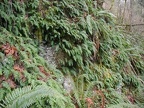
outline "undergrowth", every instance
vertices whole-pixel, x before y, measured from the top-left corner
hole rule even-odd
[[[115,25],[115,16],[97,7],[98,0],[95,2],[91,0],[32,0],[28,1],[24,0],[18,1],[20,0],[1,0],[0,5],[0,24],[1,28],[0,35],[0,61],[1,59],[0,68],[0,93],[1,91],[0,100],[2,106],[10,108],[13,104],[13,108],[34,107],[41,107],[62,108],[66,107],[95,108],[143,108],[143,96],[144,64],[141,54],[125,37],[126,34],[122,33]],[[56,46],[57,59],[58,63],[57,69],[53,68],[43,58],[38,55],[39,54],[38,45],[43,42],[47,45]],[[74,88],[70,94],[65,91],[62,84],[57,80],[64,77],[62,73],[66,75],[68,74],[72,77]],[[51,95],[56,94],[58,95]]]
[[[35,107],[39,107],[37,108],[49,106],[53,108],[58,107],[62,108],[67,107],[72,107],[73,105],[69,96],[65,96],[66,93],[62,86],[61,82],[57,82],[58,79],[63,76],[61,72],[55,69],[44,60],[44,58],[43,58],[38,55],[38,49],[35,44],[33,40],[29,38],[19,37],[14,35],[10,33],[5,29],[4,28],[0,28],[0,50],[1,48],[0,57],[1,62],[0,65],[0,101],[3,108],[16,108]],[[21,89],[16,89],[19,88]]]

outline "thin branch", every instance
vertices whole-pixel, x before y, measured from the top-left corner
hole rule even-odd
[[[116,25],[119,26],[139,26],[144,25],[144,24],[124,24],[120,25]]]

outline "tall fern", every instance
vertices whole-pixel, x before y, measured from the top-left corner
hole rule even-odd
[[[29,87],[20,88],[16,89],[5,97],[5,100],[3,100],[4,105],[3,103],[2,107],[5,108],[25,108],[35,105],[37,103],[38,105],[38,102],[42,99],[49,97],[50,99],[50,101],[54,101],[54,103],[60,108],[64,108],[67,106],[63,106],[66,104],[64,103],[68,103],[67,99],[61,94],[56,90],[48,86],[43,84],[44,85],[39,85],[34,87],[28,86]],[[55,103],[55,99],[60,102],[61,102],[61,107],[60,104],[56,103]],[[48,107],[48,106],[50,107],[51,105],[46,106]],[[69,108],[71,107],[69,106],[68,106]]]

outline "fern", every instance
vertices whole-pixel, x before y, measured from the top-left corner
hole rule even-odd
[[[113,105],[112,105],[107,108],[141,108],[137,105],[130,104],[128,103],[119,103],[121,104]]]
[[[18,54],[14,55],[14,53],[9,53],[12,55],[6,55],[5,53],[5,49],[1,49],[1,56],[2,62],[0,63],[1,69],[1,77],[0,75],[1,81],[1,86],[0,90],[2,94],[1,95],[0,100],[2,104],[3,102],[3,107],[15,108],[32,107],[37,105],[38,106],[43,106],[45,107],[48,103],[50,107],[58,106],[56,107],[64,107],[69,106],[69,108],[73,107],[73,105],[69,97],[64,96],[64,91],[61,84],[55,81],[53,78],[57,78],[61,76],[62,76],[61,72],[53,68],[49,65],[47,63],[44,59],[38,55],[38,50],[35,46],[34,42],[29,38],[24,38],[15,36],[7,31],[6,29],[2,28],[0,28],[0,38],[2,38],[2,40],[0,40],[0,46],[2,48],[1,46],[8,45],[9,47],[7,48],[11,48],[12,45],[15,49],[14,52]],[[35,83],[38,84],[44,83],[44,80],[50,86],[45,85],[41,85],[35,87]],[[29,85],[34,85],[30,87],[25,87],[20,89],[16,89],[16,87],[21,87],[26,86]],[[5,101],[1,101],[5,96],[5,94],[7,94],[9,93],[8,97],[5,98]],[[44,70],[40,70],[39,65],[40,67],[41,65]],[[14,65],[19,66],[21,65],[21,68]],[[25,42],[29,42],[26,45]],[[13,91],[14,87],[16,90]],[[43,105],[40,104],[42,101]],[[1,37],[6,37],[5,39]],[[53,73],[57,72],[55,75]],[[16,47],[13,45],[17,45]],[[41,102],[38,100],[42,100]],[[7,49],[10,50],[12,49]],[[13,58],[16,57],[15,59]]]
[[[43,98],[48,97],[54,98],[61,101],[63,104],[63,106],[65,102],[67,102],[66,98],[62,95],[56,90],[46,85],[39,85],[35,87],[30,87],[30,86],[22,88],[15,89],[14,91],[6,96],[4,101],[2,102],[5,103],[1,106],[4,108],[25,108],[29,107],[33,104],[35,104],[35,103]],[[64,106],[62,107],[64,108]],[[59,105],[60,107],[60,104]]]
[[[144,64],[141,58],[142,58],[139,52],[132,48],[131,43],[125,39],[125,34],[120,31],[115,25],[115,16],[112,14],[94,6],[97,3],[92,0],[55,0],[51,1],[43,0],[32,0],[28,1],[24,0],[1,0],[0,5],[0,76],[0,90],[1,91],[0,103],[7,93],[11,92],[18,87],[22,87],[30,85],[34,85],[29,89],[34,93],[40,92],[34,87],[35,83],[42,84],[39,82],[46,82],[49,87],[58,91],[66,100],[62,99],[57,99],[45,94],[41,94],[36,101],[33,100],[34,96],[28,92],[28,95],[22,93],[22,97],[26,96],[30,98],[30,101],[26,105],[24,98],[19,103],[19,100],[15,99],[17,102],[13,105],[23,105],[26,107],[48,107],[54,108],[61,107],[66,107],[68,106],[73,107],[72,100],[81,107],[88,107],[85,98],[93,98],[93,102],[96,107],[100,107],[99,100],[101,99],[102,95],[96,95],[93,97],[93,89],[98,89],[104,96],[108,106],[112,104],[118,105],[119,103],[126,104],[120,106],[129,106],[125,100],[122,96],[126,96],[129,92],[134,95],[133,91],[135,91],[143,87],[139,86],[142,84],[143,80],[135,76],[137,75],[142,76],[144,69]],[[37,48],[42,41],[46,44],[57,47],[57,55],[62,55],[62,57],[57,56],[58,65],[56,69],[46,62],[45,59],[39,56],[39,49]],[[79,77],[74,77],[74,81],[77,81],[74,94],[70,94],[71,98],[68,96],[64,96],[65,92],[62,86],[62,82],[55,82],[59,79],[64,77],[62,73],[66,74],[70,73],[75,76],[81,76]],[[119,85],[121,85],[121,94],[117,96],[116,94],[116,90]],[[143,102],[137,99],[135,104]],[[8,98],[4,99],[7,103]],[[3,46],[9,46],[5,49]],[[44,92],[46,94],[46,87]],[[31,98],[27,95],[33,96]]]

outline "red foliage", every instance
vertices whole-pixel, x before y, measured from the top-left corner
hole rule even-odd
[[[41,73],[42,72],[44,75],[49,76],[51,75],[47,72],[45,70],[43,66],[38,66],[38,67]]]
[[[47,72],[43,66],[38,66],[39,69],[41,73],[43,73],[46,77],[45,78],[41,77],[37,78],[40,80],[45,81],[50,77],[50,73]]]
[[[24,71],[24,67],[18,64],[15,64],[13,68],[15,71],[22,72]]]
[[[100,108],[105,108],[105,98],[104,94],[102,90],[95,90],[93,91],[97,93],[95,94],[98,94],[101,98],[101,103]]]
[[[4,87],[2,85],[3,80],[4,81],[7,82],[9,84],[10,88],[16,88],[16,83],[14,82],[14,78],[15,77],[11,76],[7,78],[6,77],[2,75],[1,77],[0,75],[0,88]]]
[[[11,47],[9,43],[5,43],[7,44],[3,44],[1,47],[1,48],[4,52],[6,55],[6,56],[11,55],[16,59],[18,59],[18,53],[16,47],[12,46]]]
[[[132,95],[128,95],[127,97],[129,101],[133,104],[134,104],[135,100],[133,96]]]
[[[88,97],[87,99],[86,97],[86,103],[87,101],[88,108],[90,108],[94,103],[92,99]]]
[[[15,64],[13,68],[14,70],[20,73],[20,79],[24,82],[26,79],[23,73],[24,69],[25,68],[21,65],[17,64]]]

